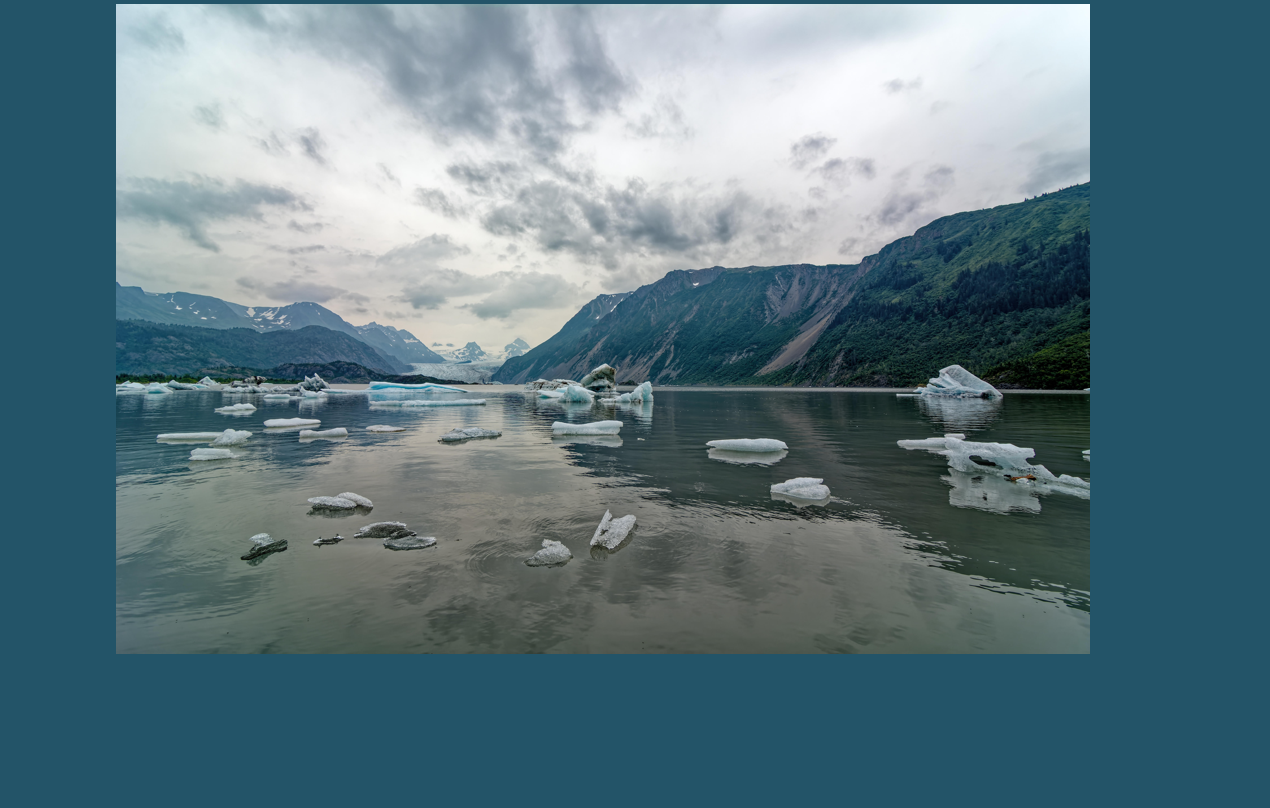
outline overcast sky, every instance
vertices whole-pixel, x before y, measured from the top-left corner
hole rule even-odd
[[[734,7],[176,7],[116,6],[116,280],[154,292],[188,291],[255,306],[317,301],[358,326],[372,320],[409,330],[422,340],[499,348],[517,336],[539,345],[596,294],[631,290],[676,268],[853,262],[942,215],[1010,202],[1090,179],[1089,7],[738,6]]]

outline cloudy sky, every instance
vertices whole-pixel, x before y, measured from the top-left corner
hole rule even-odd
[[[358,326],[372,320],[410,330],[423,340],[500,347],[516,336],[540,344],[596,294],[631,290],[675,268],[853,262],[942,215],[1015,201],[1090,179],[1089,6],[835,7],[494,7],[278,7],[116,6],[116,280],[152,291],[200,292],[251,306],[317,301]]]

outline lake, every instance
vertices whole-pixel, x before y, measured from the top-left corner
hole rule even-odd
[[[1008,392],[1000,403],[899,398],[894,392],[802,389],[658,388],[653,403],[615,408],[543,401],[513,385],[467,387],[485,406],[407,407],[383,405],[360,393],[277,403],[255,395],[203,391],[116,395],[116,648],[118,652],[240,653],[423,652],[671,652],[738,653],[1089,652],[1090,639],[1090,500],[951,471],[944,456],[899,448],[895,441],[962,432],[971,440],[1031,446],[1050,472],[1091,479],[1089,395]],[[158,444],[159,433],[222,431],[228,427],[254,433],[228,460],[190,461],[190,451],[209,444]],[[788,452],[769,466],[707,450],[707,440],[772,437],[788,444]],[[392,551],[378,539],[351,538],[361,526],[388,519],[438,541],[426,550]],[[770,486],[797,477],[821,477],[833,496],[825,505],[809,505],[770,494]],[[266,434],[265,418],[320,418],[322,428],[345,427],[347,439],[300,440],[296,431]],[[629,540],[613,552],[588,545],[605,512],[638,517]],[[306,499],[348,491],[373,500],[373,510],[337,516],[311,510]],[[622,421],[618,437],[553,439],[553,421]],[[574,555],[564,566],[525,566],[546,538],[564,543]],[[467,425],[503,431],[501,437],[443,445],[439,435]],[[289,549],[244,562],[252,534],[287,539]],[[222,415],[213,409],[241,401],[257,406],[247,415]],[[339,532],[347,540],[317,548],[312,541]],[[371,433],[365,426],[401,425],[403,433]]]

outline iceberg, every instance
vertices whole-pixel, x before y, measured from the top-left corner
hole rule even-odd
[[[574,385],[569,385],[559,390],[559,400],[563,402],[572,403],[592,403],[594,400],[594,394],[583,387]]]
[[[523,390],[529,391],[555,390],[559,388],[571,385],[578,385],[579,383],[573,380],[561,379],[549,380],[539,379],[532,382],[525,383]]]
[[[211,446],[229,446],[240,445],[244,443],[251,437],[253,433],[249,431],[241,430],[226,429],[221,435],[211,442]]]
[[[635,525],[637,518],[633,515],[629,515],[613,520],[611,511],[607,510],[590,541],[590,545],[602,547],[608,550],[614,550],[626,539]]]
[[[402,384],[387,382],[372,382],[367,389],[372,391],[383,390],[410,390],[455,393],[462,393],[467,391],[450,386],[432,383],[414,384]]]
[[[345,499],[353,502],[359,507],[370,509],[373,508],[373,503],[370,499],[352,492],[344,492],[336,495],[338,498]]]
[[[775,484],[770,487],[771,493],[784,495],[801,499],[812,500],[818,500],[827,499],[830,495],[829,488],[823,484],[823,478],[800,477],[792,479],[780,484]]]
[[[616,369],[607,364],[601,364],[583,377],[580,382],[581,387],[596,391],[607,391],[616,387]]]
[[[1035,450],[1009,444],[966,441],[953,432],[942,438],[932,438],[914,441],[896,441],[904,449],[921,449],[945,456],[951,469],[966,474],[999,477],[1014,485],[1033,486],[1041,493],[1057,492],[1088,499],[1090,495],[1090,483],[1083,479],[1064,474],[1055,476],[1043,466],[1031,464],[1027,461],[1035,455]]]
[[[223,435],[219,432],[193,432],[191,433],[164,433],[157,435],[156,442],[210,442],[217,439]]]
[[[240,403],[214,409],[215,412],[232,414],[241,413],[248,413],[253,412],[257,409],[254,405],[245,403]]]
[[[287,541],[283,539],[273,539],[268,533],[261,533],[250,537],[253,545],[247,553],[241,556],[241,560],[250,560],[270,553],[287,549]]]
[[[166,385],[155,382],[146,386],[146,393],[151,394],[170,394],[174,391]]]
[[[316,372],[313,377],[304,377],[304,380],[299,385],[302,390],[306,391],[317,392],[329,388],[329,384],[323,380]]]
[[[174,380],[170,380],[165,385],[172,390],[195,390],[202,389],[199,385],[195,384],[185,383],[178,382]]]
[[[496,438],[502,435],[502,431],[484,429],[479,427],[469,427],[467,428],[456,428],[449,432],[440,436],[439,441],[444,442],[459,442],[479,438]]]
[[[486,405],[486,399],[461,399],[459,400],[440,400],[436,401],[418,400],[409,400],[401,401],[400,404],[403,408],[416,407],[464,406],[471,406]]]
[[[336,544],[345,539],[337,533],[335,536],[328,538],[324,538],[320,537],[312,543],[315,546],[321,546],[325,545]]]
[[[544,538],[541,549],[533,556],[523,562],[529,566],[560,566],[572,559],[571,551],[560,542]]]
[[[427,548],[435,545],[437,541],[435,537],[425,537],[412,536],[400,538],[392,538],[384,540],[383,545],[385,548],[393,550],[410,550]]]
[[[418,535],[413,531],[409,530],[405,523],[393,521],[385,521],[368,524],[354,534],[354,538],[403,538]]]
[[[1002,394],[995,388],[972,374],[961,366],[954,364],[940,370],[938,377],[930,379],[927,385],[919,389],[922,396],[946,396],[962,398],[1001,398]]]
[[[306,389],[301,391],[301,397],[307,399],[317,399],[326,397],[326,393],[322,391],[315,392]],[[272,396],[266,396],[266,398],[270,398]]]
[[[306,429],[302,429],[299,434],[300,439],[313,438],[340,438],[347,437],[348,433],[346,428],[332,428],[326,430],[318,431]]]
[[[729,440],[714,440],[706,443],[707,447],[734,452],[745,452],[766,453],[787,450],[788,446],[784,442],[773,439],[731,439]]]
[[[228,449],[214,449],[206,448],[204,449],[196,449],[192,451],[189,459],[192,461],[202,461],[226,459],[231,459],[236,456]]]
[[[321,423],[319,419],[292,418],[290,419],[272,419],[264,421],[264,427],[269,428],[287,428],[317,426]]]
[[[405,431],[405,428],[396,426],[386,425],[373,425],[365,427],[366,431],[377,433],[392,433]]]
[[[553,435],[616,435],[622,427],[622,421],[606,420],[597,422],[578,424],[557,421],[552,424]]]
[[[308,502],[314,509],[351,510],[357,507],[357,503],[342,496],[333,497],[323,496],[308,498]]]
[[[647,381],[637,386],[632,392],[621,394],[618,398],[619,402],[623,403],[642,402],[651,402],[653,398],[651,382]]]
[[[264,400],[290,400],[295,397],[287,394],[275,394],[268,394],[264,396]]]

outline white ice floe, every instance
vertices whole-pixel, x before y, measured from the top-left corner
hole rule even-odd
[[[383,521],[370,524],[365,526],[354,534],[354,538],[401,538],[417,535],[414,531],[408,529],[405,523],[393,521]]]
[[[560,389],[558,398],[563,402],[582,403],[592,403],[595,397],[594,393],[580,386],[570,385]]]
[[[212,447],[240,445],[244,443],[254,434],[250,431],[227,429],[210,443]]]
[[[300,431],[299,436],[301,439],[310,438],[340,438],[347,437],[348,433],[346,428],[332,428],[325,430],[319,431],[304,429]]]
[[[941,438],[932,438],[914,441],[906,440],[896,441],[904,449],[921,449],[947,457],[949,468],[966,474],[999,477],[1019,486],[1033,486],[1041,493],[1058,492],[1088,499],[1090,495],[1090,483],[1083,479],[1064,474],[1056,476],[1043,466],[1031,464],[1027,461],[1035,455],[1035,450],[1010,444],[965,441],[953,433]]]
[[[395,550],[410,550],[427,548],[435,545],[437,541],[435,537],[428,537],[408,536],[410,537],[384,539],[383,546],[388,549]]]
[[[568,562],[572,557],[571,551],[560,542],[547,539],[543,539],[542,548],[523,563],[529,566],[558,566]]]
[[[775,465],[788,455],[788,450],[780,450],[771,452],[732,451],[724,449],[709,448],[707,454],[709,459],[735,465]]]
[[[829,488],[823,484],[823,478],[800,477],[792,479],[780,484],[775,484],[770,487],[771,493],[784,495],[797,498],[811,500],[820,500],[828,498],[830,494]]]
[[[323,391],[319,391],[315,392],[306,389],[301,391],[301,396],[306,399],[316,399],[325,398],[327,394]],[[270,398],[270,396],[266,396],[266,398]]]
[[[1090,460],[1090,450],[1087,449],[1082,452],[1082,454],[1085,460]]]
[[[601,364],[581,379],[580,383],[582,387],[597,391],[612,390],[616,385],[616,369],[607,364]]]
[[[405,431],[405,428],[397,426],[385,425],[372,425],[366,427],[366,431],[378,433],[392,433]]]
[[[203,448],[192,450],[189,460],[194,461],[203,461],[210,460],[231,459],[236,456],[228,449],[221,449]]]
[[[766,453],[787,450],[788,446],[784,442],[773,439],[732,439],[728,440],[715,440],[707,442],[707,446],[717,449],[734,452],[745,452]]]
[[[401,401],[400,404],[403,408],[420,407],[466,406],[479,406],[487,404],[485,399],[461,399],[459,400],[440,400],[436,401],[418,400],[409,400]]]
[[[629,515],[613,520],[611,511],[607,510],[595,532],[590,542],[590,546],[600,546],[611,551],[619,546],[627,537],[635,525],[637,518],[633,515]]]
[[[249,538],[253,544],[246,554],[241,556],[241,560],[250,560],[274,552],[287,549],[287,539],[275,539],[266,533],[258,533]]]
[[[244,403],[240,403],[218,408],[214,410],[219,413],[248,413],[256,410],[255,405]]]
[[[368,386],[368,390],[374,391],[385,390],[408,390],[455,393],[462,393],[467,391],[454,387],[432,383],[414,384],[416,385],[385,382],[373,382]]]
[[[317,392],[329,388],[329,384],[325,381],[316,372],[313,377],[305,377],[299,386],[303,391]]]
[[[653,398],[651,382],[647,381],[637,386],[632,392],[621,394],[618,398],[619,402],[623,403],[642,402],[651,402]]]
[[[345,499],[353,502],[359,507],[368,508],[373,508],[373,503],[370,499],[352,492],[344,492],[336,495],[338,498]]]
[[[274,394],[268,394],[264,396],[264,400],[290,400],[295,397],[287,394]]]
[[[164,433],[160,434],[156,437],[157,442],[210,442],[222,436],[222,432],[193,432],[191,433]]]
[[[996,388],[980,379],[959,365],[954,364],[940,370],[938,377],[930,379],[927,385],[919,389],[921,396],[947,396],[963,398],[1001,398],[1002,394]]]
[[[357,507],[357,503],[341,495],[336,497],[322,496],[314,497],[307,500],[310,505],[316,509],[343,510],[351,510]]]
[[[146,386],[146,393],[151,394],[170,394],[174,391],[165,384],[154,382]]]
[[[322,422],[318,419],[291,418],[289,419],[272,419],[264,421],[264,427],[269,428],[290,428],[316,426]]]
[[[573,424],[565,422],[554,422],[552,426],[553,435],[613,435],[618,434],[622,426],[622,422],[614,420],[603,421],[580,424]]]
[[[493,438],[501,436],[503,432],[496,430],[491,430],[478,427],[469,427],[467,428],[456,428],[449,432],[440,436],[439,440],[443,442],[459,442],[472,439],[481,438]]]

